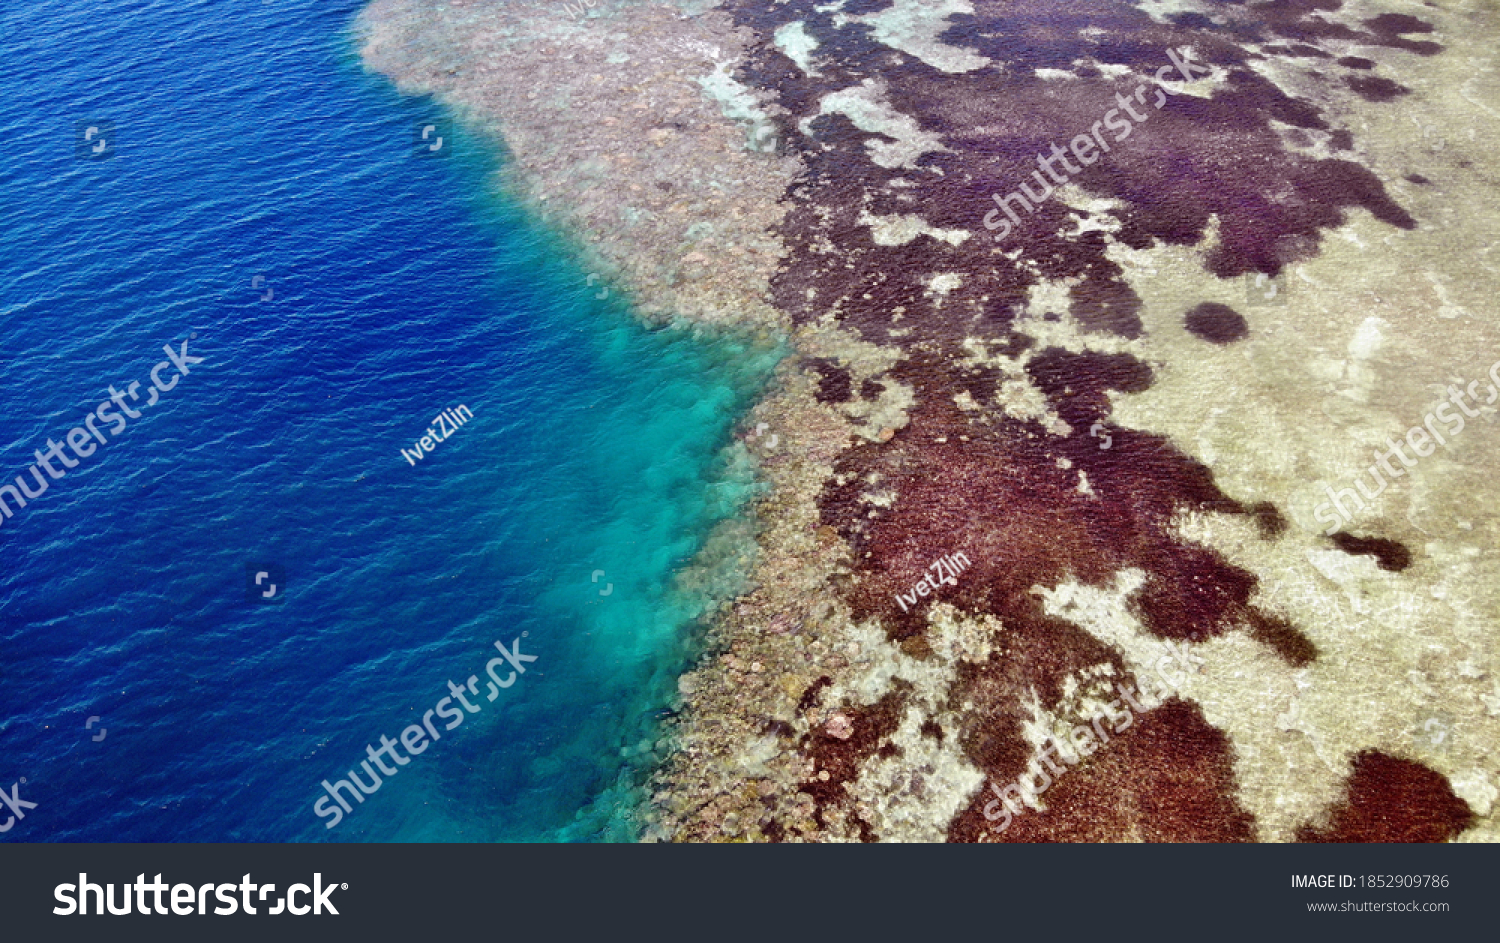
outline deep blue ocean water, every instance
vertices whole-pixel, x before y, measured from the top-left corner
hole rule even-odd
[[[742,511],[754,481],[730,460],[733,426],[768,376],[775,353],[740,340],[642,328],[614,292],[602,301],[558,235],[542,231],[495,190],[496,149],[458,130],[447,158],[416,157],[413,130],[443,114],[361,69],[349,29],[362,0],[23,0],[0,9],[9,54],[0,78],[0,219],[0,484],[10,483],[111,393],[148,378],[167,343],[205,361],[0,527],[0,782],[37,806],[3,840],[580,840],[629,838],[637,742],[655,737],[653,712],[669,702],[703,599],[674,589],[674,577],[717,523]],[[429,746],[331,831],[312,811],[323,779],[337,779],[474,673],[482,710]],[[483,700],[493,643],[516,640],[539,660],[492,704]],[[465,404],[475,417],[413,467],[403,457],[442,409]],[[283,569],[274,603],[250,600],[246,564]],[[110,157],[87,160],[102,137]]]

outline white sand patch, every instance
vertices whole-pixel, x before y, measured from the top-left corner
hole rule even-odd
[[[837,685],[830,689],[824,703],[837,703],[846,696],[861,704],[871,704],[890,691],[896,677],[912,683],[913,689],[897,730],[890,739],[901,751],[890,758],[873,757],[863,763],[859,777],[846,787],[856,801],[860,816],[868,822],[884,842],[940,842],[945,840],[947,825],[983,784],[984,776],[965,756],[957,735],[959,717],[946,708],[946,697],[962,662],[984,662],[1003,627],[994,617],[967,618],[950,605],[940,602],[929,612],[931,657],[914,659],[889,642],[875,623],[849,627],[848,633],[871,662],[868,668],[850,682],[847,690]],[[945,731],[941,741],[920,729],[931,720]]]
[[[916,120],[895,110],[884,98],[884,84],[872,79],[867,79],[859,86],[843,89],[826,95],[821,99],[819,115],[842,113],[860,130],[894,139],[890,141],[866,141],[873,163],[888,169],[903,167],[915,169],[915,160],[925,153],[945,151],[940,136],[921,129]],[[799,126],[804,134],[811,136],[810,124],[813,118],[804,118]]]
[[[796,64],[803,73],[811,77],[820,75],[811,64],[811,54],[819,45],[815,37],[805,31],[803,21],[798,20],[782,26],[775,31],[774,38],[775,45]]]
[[[874,244],[881,246],[895,246],[907,244],[923,234],[955,246],[959,245],[972,234],[963,229],[946,229],[934,228],[919,216],[905,214],[890,216],[881,216],[862,210],[858,223],[871,227]]]
[[[948,294],[962,286],[963,278],[963,273],[937,273],[930,277],[926,283],[926,292],[934,298],[935,305],[940,307]]]
[[[974,14],[974,8],[965,0],[894,0],[892,6],[875,14],[864,16],[847,17],[847,21],[864,23],[873,27],[873,36],[877,41],[920,59],[935,68],[948,73],[964,73],[988,66],[991,60],[970,51],[940,42],[937,37],[951,26],[947,19],[954,14]]]
[[[880,441],[883,432],[888,429],[899,430],[909,423],[908,411],[916,402],[915,389],[888,376],[881,379],[882,391],[873,401],[862,398],[856,398],[843,405],[843,412],[859,424],[854,430],[856,434],[871,441]]]
[[[774,141],[769,141],[767,137],[775,131],[769,115],[761,108],[757,94],[728,73],[738,60],[717,61],[712,72],[695,80],[718,105],[722,114],[728,119],[745,124],[747,131],[747,149],[757,151],[774,150]]]

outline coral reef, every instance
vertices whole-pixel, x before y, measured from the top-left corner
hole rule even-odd
[[[1398,435],[1459,377],[1483,376],[1500,349],[1500,330],[1478,313],[1500,285],[1488,222],[1500,208],[1491,176],[1500,94],[1492,45],[1499,28],[1476,2],[1426,6],[1418,17],[1363,0],[1019,2],[1015,0],[731,0],[675,6],[605,2],[578,20],[536,3],[375,1],[362,19],[365,61],[411,90],[434,93],[502,138],[513,159],[507,181],[631,291],[643,316],[785,333],[794,351],[744,439],[767,481],[752,589],[721,611],[706,658],[679,682],[685,708],[643,818],[644,836],[680,840],[1171,841],[1491,839],[1500,732],[1499,611],[1493,401],[1477,397],[1472,430],[1417,467],[1349,532],[1326,538],[1313,508],[1391,434]],[[995,793],[1044,761],[1046,745],[1108,712],[1120,679],[1155,671],[1164,642],[1184,644],[1199,664],[1133,724],[1066,771],[1003,831],[995,829]],[[1438,716],[1452,736],[1424,738]],[[933,569],[960,552],[971,566]]]

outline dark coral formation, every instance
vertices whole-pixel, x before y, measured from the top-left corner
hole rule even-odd
[[[1339,531],[1329,539],[1341,550],[1352,555],[1368,555],[1374,557],[1378,566],[1386,571],[1398,572],[1406,569],[1411,564],[1411,552],[1405,545],[1389,539],[1372,537],[1359,537]]]
[[[1473,822],[1473,812],[1453,791],[1445,777],[1416,762],[1391,756],[1376,750],[1367,750],[1355,756],[1343,799],[1332,809],[1327,824],[1302,826],[1296,836],[1302,842],[1443,842],[1459,834]]]
[[[853,399],[852,377],[848,370],[829,360],[820,358],[810,360],[809,365],[819,376],[817,391],[815,396],[818,401],[824,403],[844,403]]]
[[[844,786],[859,776],[859,764],[878,753],[888,756],[895,746],[886,742],[895,731],[908,695],[909,685],[898,684],[895,690],[868,707],[845,709],[841,717],[848,727],[815,730],[804,737],[800,747],[814,760],[815,774],[800,785],[799,790],[812,796],[816,804],[814,819],[819,826],[824,825],[825,809],[830,806],[848,806],[851,800]],[[862,840],[872,841],[877,838],[869,825],[851,813],[850,818],[856,823]]]
[[[1248,325],[1244,317],[1228,305],[1214,302],[1206,302],[1196,306],[1185,315],[1184,324],[1188,331],[1201,339],[1220,345],[1232,343],[1250,335]]]
[[[1396,82],[1377,76],[1366,76],[1350,75],[1345,78],[1346,85],[1367,100],[1377,102],[1388,102],[1402,95],[1409,94],[1410,90]]]
[[[1015,817],[999,837],[1012,842],[1100,842],[1130,840],[1157,842],[1253,842],[1253,819],[1233,801],[1234,780],[1227,737],[1204,720],[1197,708],[1174,698],[1148,714],[1138,728],[1116,738],[1088,760],[1059,777],[1045,795],[1046,812],[1028,811]],[[984,817],[982,807],[994,797],[987,789],[950,826],[949,840],[976,841],[994,833],[995,824]]]

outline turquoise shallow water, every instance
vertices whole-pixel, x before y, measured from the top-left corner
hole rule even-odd
[[[415,157],[414,134],[442,113],[359,68],[348,31],[359,2],[46,0],[0,13],[14,53],[0,90],[12,159],[0,179],[0,464],[7,483],[116,389],[147,377],[169,342],[205,359],[160,400],[0,528],[0,776],[39,806],[2,840],[578,840],[630,838],[633,791],[654,758],[635,747],[658,736],[653,715],[668,704],[706,597],[676,591],[675,574],[755,492],[750,470],[734,462],[733,426],[766,381],[778,352],[743,339],[643,328],[614,294],[601,301],[559,236],[542,230],[492,188],[495,150],[457,130],[448,159]],[[494,655],[493,642],[517,639],[537,660],[520,679],[398,771],[331,831],[312,811],[323,779],[344,776],[384,734],[394,738]],[[402,458],[442,409],[465,404],[475,417],[414,466]],[[245,566],[279,568],[278,605],[251,601]],[[76,146],[86,125],[115,134],[113,157],[82,160]],[[740,568],[731,563],[709,583],[729,591]]]

